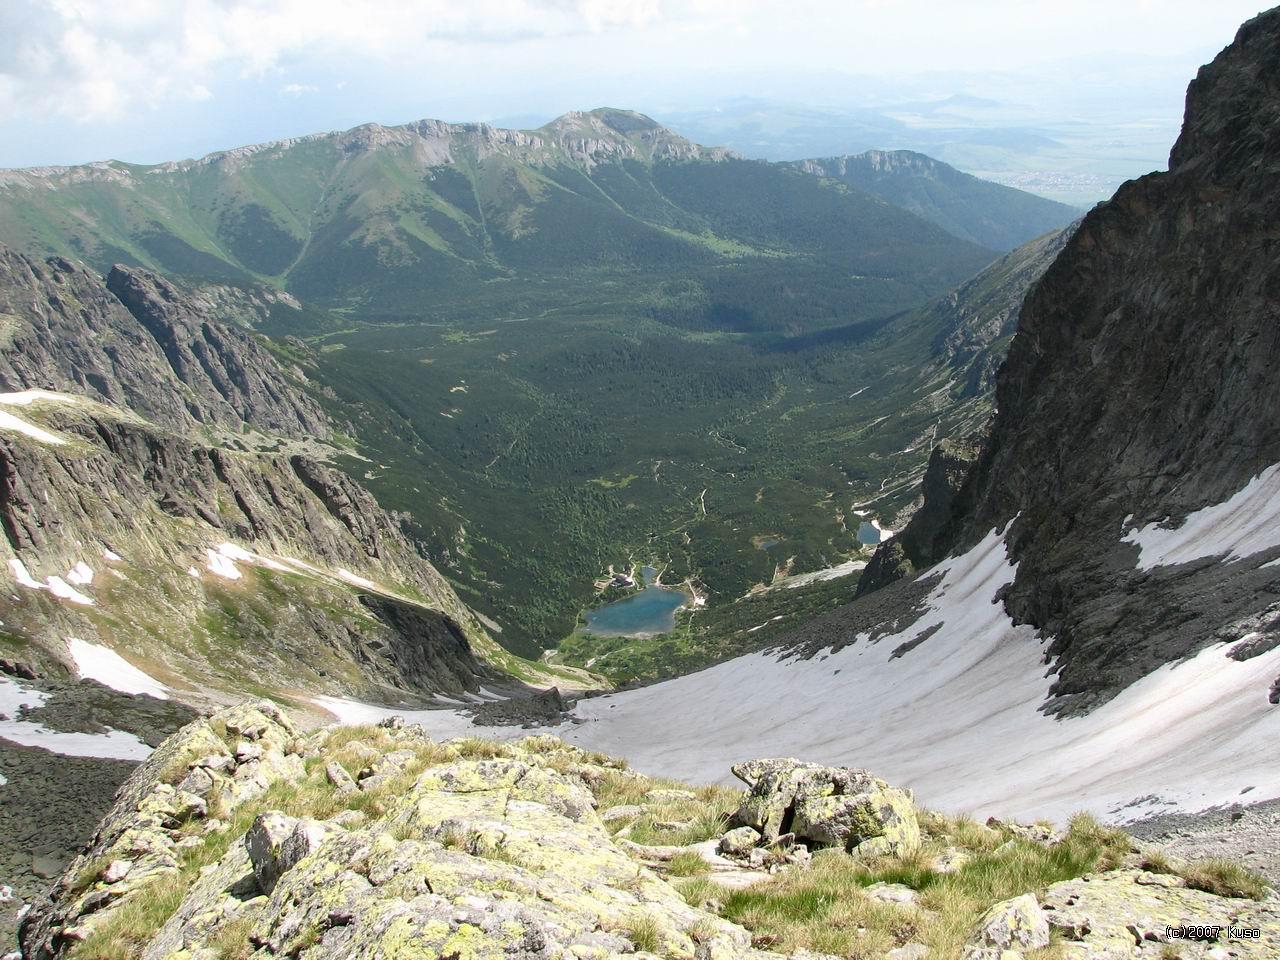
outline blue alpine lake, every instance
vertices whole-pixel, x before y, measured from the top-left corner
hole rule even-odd
[[[639,593],[586,612],[586,631],[597,635],[614,636],[632,636],[670,632],[675,627],[675,612],[689,600],[683,591],[652,584],[650,569],[642,570],[648,585]]]
[[[858,542],[864,545],[871,546],[879,544],[882,539],[882,533],[874,524],[864,520],[861,522],[856,535]]]

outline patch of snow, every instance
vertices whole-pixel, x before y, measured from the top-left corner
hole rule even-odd
[[[78,561],[70,570],[66,578],[69,583],[79,586],[91,584],[94,578],[94,570],[82,561]]]
[[[260,566],[264,566],[277,571],[290,573],[294,572],[291,568],[269,557],[254,553],[230,542],[225,542],[218,546],[218,553],[232,561],[238,561]]]
[[[0,393],[0,404],[26,406],[35,401],[42,400],[54,402],[74,404],[79,402],[80,398],[68,394],[38,389]]]
[[[30,589],[47,590],[57,598],[83,605],[94,605],[95,601],[90,597],[77,590],[60,576],[50,576],[43,585],[33,579],[22,560],[10,557],[9,566],[12,576],[19,585]],[[81,582],[75,569],[68,575],[75,582]],[[92,579],[92,571],[89,571],[89,579]]]
[[[192,577],[198,579],[200,578],[200,574],[198,569],[194,565],[188,567],[187,574]]]
[[[103,558],[112,562],[122,562],[122,558],[113,551],[107,548],[103,548]]]
[[[206,565],[208,570],[215,575],[230,580],[237,580],[242,578],[242,574],[233,561],[223,554],[212,549],[206,549],[207,561]]]
[[[4,411],[0,411],[0,430],[8,430],[16,432],[43,443],[54,445],[62,445],[66,443],[65,439],[51,432],[38,427],[19,417]]]
[[[1203,508],[1188,515],[1182,525],[1175,529],[1163,529],[1155,522],[1129,530],[1121,540],[1139,546],[1138,568],[1144,570],[1211,557],[1223,557],[1228,562],[1241,559],[1266,549],[1280,546],[1280,464],[1275,464],[1251,479],[1246,486],[1222,503]]]
[[[340,568],[337,572],[338,577],[349,584],[361,587],[365,589],[381,592],[382,589],[377,584],[370,580],[359,576],[349,571],[344,568]]]
[[[31,589],[44,589],[44,585],[37,582],[31,577],[23,561],[17,558],[10,558],[9,565],[12,574],[17,583],[22,586]]]
[[[24,746],[37,747],[68,756],[141,761],[150,755],[152,748],[132,734],[117,730],[111,730],[104,734],[74,733],[51,730],[34,721],[10,719],[0,721],[0,737]],[[35,707],[41,705],[48,697],[41,692],[27,688],[7,677],[0,677],[0,712],[12,718],[20,705]]]
[[[992,530],[975,548],[934,568],[941,575],[918,622],[873,644],[866,634],[822,660],[756,652],[677,679],[580,702],[574,711],[586,723],[550,729],[567,740],[626,757],[638,769],[697,782],[727,781],[730,764],[752,757],[785,756],[869,768],[894,783],[914,788],[923,804],[946,810],[1061,819],[1081,808],[1105,814],[1144,794],[1161,793],[1179,809],[1200,809],[1234,800],[1244,786],[1255,786],[1260,797],[1280,794],[1280,711],[1268,703],[1269,684],[1280,671],[1280,648],[1241,663],[1225,657],[1225,644],[1211,647],[1189,661],[1161,667],[1085,717],[1058,720],[1040,712],[1047,694],[1045,645],[1030,626],[1014,626],[995,596],[1015,576],[1001,536]],[[895,648],[936,626],[936,633],[898,659],[891,659]]]
[[[169,699],[164,685],[130,663],[113,650],[76,638],[68,638],[69,650],[81,677],[94,680],[118,691],[131,694],[146,694],[158,699]]]
[[[0,774],[0,786],[5,786],[8,782],[7,778],[2,774]]]
[[[95,605],[94,599],[77,590],[65,581],[61,576],[49,576],[47,580],[47,588],[55,597],[82,605]]]

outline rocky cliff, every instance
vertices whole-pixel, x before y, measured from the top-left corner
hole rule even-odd
[[[282,367],[260,340],[240,327],[219,321],[211,304],[187,295],[156,275],[120,266],[112,269],[105,283],[82,266],[61,258],[35,260],[0,246],[0,390],[17,391],[34,387],[80,394],[133,411],[156,424],[179,432],[203,428],[208,435],[253,431],[293,439],[327,439],[332,431],[327,416],[302,388],[302,372]]]
[[[1274,516],[1270,468],[1280,461],[1280,373],[1272,361],[1280,338],[1274,223],[1280,214],[1280,86],[1280,10],[1245,23],[1236,38],[1190,85],[1183,133],[1172,150],[1169,170],[1128,183],[1086,217],[1026,300],[996,390],[998,414],[976,464],[944,510],[932,510],[902,536],[904,545],[928,541],[930,556],[966,548],[993,529],[1004,530],[1017,573],[1002,600],[1015,622],[1032,625],[1052,641],[1046,655],[1058,666],[1051,692],[1057,709],[1086,709],[1159,666],[1215,643],[1242,641],[1232,651],[1238,659],[1259,655],[1280,642],[1275,626],[1280,527]]]

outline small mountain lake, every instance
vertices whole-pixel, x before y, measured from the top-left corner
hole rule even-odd
[[[859,543],[868,546],[875,546],[882,542],[887,531],[882,530],[876,522],[863,520],[859,526],[856,536]]]
[[[669,632],[675,627],[675,612],[689,600],[688,596],[684,591],[654,584],[657,571],[649,566],[641,570],[646,586],[641,592],[586,612],[586,631],[597,635],[608,636],[636,636]]]

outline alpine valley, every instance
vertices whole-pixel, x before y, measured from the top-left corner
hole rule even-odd
[[[0,905],[23,958],[202,960],[659,956],[695,960],[853,957],[868,960],[1218,960],[1280,956],[1280,832],[1274,806],[1230,807],[1280,797],[1280,250],[1280,8],[1258,16],[1193,80],[1171,161],[1087,212],[983,180],[907,150],[773,163],[694,143],[636,111],[571,112],[534,131],[426,120],[287,139],[149,167],[118,162],[0,171]],[[1255,934],[1177,940],[1174,925],[1229,922]]]

